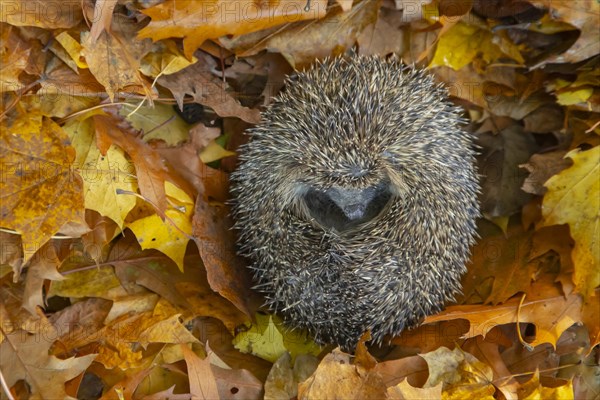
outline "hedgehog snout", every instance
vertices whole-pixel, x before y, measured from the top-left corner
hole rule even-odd
[[[364,188],[355,188],[333,187],[326,189],[318,189],[312,188],[307,191],[303,198],[311,218],[324,228],[332,228],[339,232],[347,230],[372,220],[378,216],[389,202],[391,195],[388,182],[383,182],[377,185]]]
[[[365,219],[367,216],[365,215],[370,202],[374,199],[376,192],[375,188],[371,187],[363,189],[352,189],[338,188],[334,187],[325,192],[339,208],[347,218],[350,221],[357,221]]]
[[[353,203],[346,205],[342,208],[344,215],[350,220],[358,220],[362,219],[365,215],[366,210],[368,204],[362,203]]]

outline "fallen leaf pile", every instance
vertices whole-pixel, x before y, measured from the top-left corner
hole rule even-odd
[[[579,399],[600,397],[600,4],[595,0],[561,1],[245,0],[59,0],[0,0],[0,378],[3,398],[16,399],[283,399],[386,398]],[[228,174],[236,165],[236,148],[246,140],[243,131],[260,121],[260,112],[282,88],[285,76],[322,58],[351,50],[360,54],[399,55],[405,62],[428,68],[465,111],[466,128],[477,138],[482,189],[478,240],[457,302],[381,347],[369,346],[367,333],[353,355],[315,344],[304,332],[288,331],[278,318],[259,310],[262,299],[253,292],[250,274],[236,253],[228,206]]]

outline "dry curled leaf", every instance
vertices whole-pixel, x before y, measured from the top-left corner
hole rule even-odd
[[[328,399],[349,398],[353,399],[374,398],[386,398],[386,389],[380,376],[376,373],[359,366],[351,364],[349,355],[342,352],[338,349],[336,349],[322,360],[314,374],[305,381],[300,384],[298,390],[298,399]]]
[[[71,357],[63,360],[49,354],[53,338],[57,337],[57,332],[42,314],[39,321],[39,332],[33,334],[23,331],[16,331],[5,335],[4,340],[0,347],[0,367],[7,385],[11,387],[19,380],[24,379],[28,384],[32,394],[40,398],[57,399],[74,399],[65,392],[65,382],[84,372],[97,356],[92,354],[80,357]]]

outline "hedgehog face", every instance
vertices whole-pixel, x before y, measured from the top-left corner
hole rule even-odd
[[[327,189],[310,188],[303,194],[302,199],[310,217],[314,218],[319,225],[326,229],[334,229],[340,233],[366,223],[377,217],[390,202],[391,194],[388,181],[384,181],[376,185],[363,188],[349,188],[338,186],[333,186]]]
[[[310,165],[296,165],[291,167],[290,175],[294,175],[302,177],[295,183],[294,197],[292,203],[298,217],[315,225],[325,231],[335,231],[339,233],[365,228],[370,222],[374,222],[378,216],[382,214],[391,201],[393,192],[391,182],[383,163],[375,157],[367,158],[368,150],[362,152],[355,148],[345,153],[333,152],[323,154],[328,161],[320,165],[332,165],[336,167],[332,169],[324,168],[316,168]],[[354,161],[347,159],[348,154],[354,157]]]

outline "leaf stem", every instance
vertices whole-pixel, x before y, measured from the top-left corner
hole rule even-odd
[[[532,345],[526,342],[523,338],[521,334],[520,327],[520,311],[522,307],[524,301],[526,297],[526,294],[524,293],[521,299],[517,309],[517,318],[516,325],[518,338],[521,344],[529,351],[533,351],[534,349]]]

